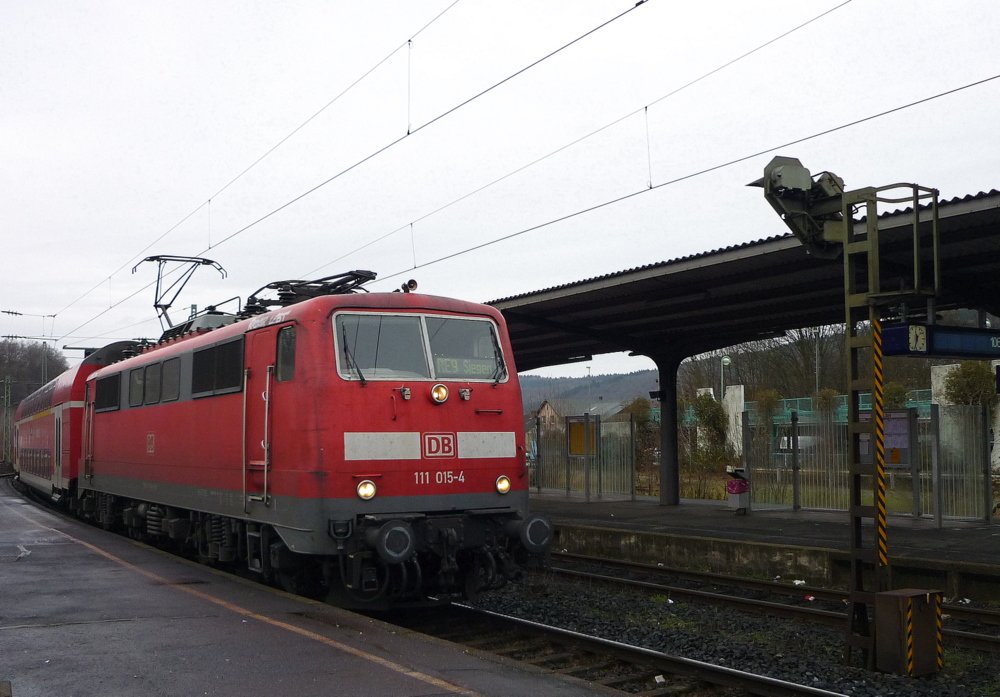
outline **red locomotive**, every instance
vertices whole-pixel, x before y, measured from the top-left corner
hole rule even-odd
[[[118,343],[100,350],[20,403],[16,416],[16,468],[20,480],[104,526],[187,546],[205,562],[241,565],[291,590],[328,596],[338,604],[369,607],[444,599],[499,584],[527,557],[544,554],[552,536],[547,520],[529,514],[520,390],[502,315],[492,307],[414,293],[358,293],[371,272],[354,272],[313,282],[287,281],[264,286],[278,294],[274,301],[252,297],[238,316],[211,311],[167,332],[157,345],[141,347]]]

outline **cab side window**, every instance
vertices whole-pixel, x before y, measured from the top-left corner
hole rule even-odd
[[[164,362],[162,368],[161,395],[162,401],[173,401],[178,399],[180,390],[180,358],[173,358]]]
[[[158,363],[146,366],[144,379],[145,385],[145,393],[144,404],[155,404],[159,402],[161,397],[161,364]]]
[[[143,402],[144,382],[144,368],[138,368],[129,371],[129,391],[128,402],[130,407],[142,406]]]
[[[286,381],[290,380],[294,377],[295,367],[295,356],[296,338],[295,327],[289,326],[281,329],[278,334],[277,339],[277,356],[276,379],[279,381]]]
[[[97,380],[94,405],[96,411],[105,411],[118,409],[120,405],[120,396],[121,374],[119,373],[114,375]]]

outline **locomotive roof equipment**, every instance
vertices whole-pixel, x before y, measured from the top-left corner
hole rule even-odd
[[[284,307],[313,298],[328,295],[346,294],[360,292],[369,292],[362,285],[375,279],[378,274],[367,270],[354,270],[309,281],[305,280],[285,280],[268,283],[250,295],[240,315],[241,319],[266,312],[273,307]],[[268,290],[278,291],[276,297],[272,299],[261,297],[261,293]]]

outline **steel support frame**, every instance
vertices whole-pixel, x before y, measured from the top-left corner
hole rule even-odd
[[[874,607],[875,593],[888,588],[888,571],[887,556],[878,558],[865,544],[864,531],[866,519],[874,520],[878,545],[887,550],[884,510],[884,487],[882,491],[882,515],[878,515],[879,477],[874,478],[874,505],[866,505],[864,478],[876,475],[877,466],[861,464],[861,435],[867,433],[871,439],[877,426],[875,419],[863,423],[860,413],[860,394],[869,390],[873,396],[881,393],[881,380],[876,378],[876,372],[869,376],[862,375],[862,368],[864,351],[874,353],[874,328],[880,325],[878,308],[870,302],[871,296],[880,292],[877,216],[877,203],[873,189],[844,193],[842,201],[844,228],[843,248],[845,308],[845,334],[849,396],[848,401],[848,445],[851,585],[846,657],[849,662],[854,649],[860,650],[867,667],[873,667],[875,659],[875,638],[870,609]],[[852,224],[854,207],[860,204],[866,205],[867,229],[862,237]],[[869,567],[875,570],[869,579]]]
[[[872,668],[876,665],[874,616],[875,594],[891,589],[891,570],[888,551],[883,387],[884,375],[881,330],[882,309],[888,306],[903,306],[914,299],[927,300],[928,322],[933,322],[933,300],[940,292],[937,191],[910,184],[896,184],[879,188],[868,187],[844,193],[841,198],[845,312],[845,335],[848,387],[848,443],[851,586],[846,658],[850,663],[853,650],[860,650],[866,667]],[[882,289],[879,251],[878,202],[913,202],[913,266],[910,286],[886,292]],[[930,197],[932,274],[930,279],[924,278],[920,226],[920,201]],[[866,391],[872,393],[872,415],[866,422],[861,420],[860,395]],[[873,463],[863,465],[861,457],[861,436],[868,433]],[[883,198],[878,193],[904,186],[910,188],[912,195],[905,198]],[[865,520],[874,521],[874,549],[866,547]],[[854,208],[864,206],[865,225],[854,225]],[[871,477],[871,503],[866,502],[864,480]],[[871,373],[862,370],[865,352],[871,355]]]

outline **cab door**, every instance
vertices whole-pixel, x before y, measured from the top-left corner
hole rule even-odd
[[[281,407],[275,400],[275,383],[286,379],[287,367],[290,360],[294,371],[294,345],[295,325],[279,325],[255,331],[248,335],[244,373],[244,436],[243,441],[244,509],[247,513],[255,506],[270,506],[273,481],[272,443],[274,438],[273,425],[275,410]]]

